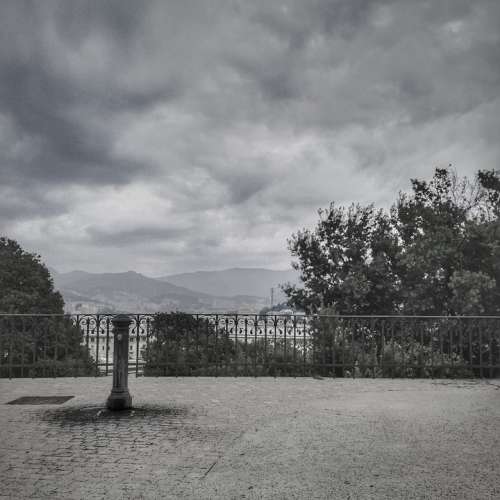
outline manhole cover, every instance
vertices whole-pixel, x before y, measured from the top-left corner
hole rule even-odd
[[[26,397],[21,397],[7,403],[13,405],[31,405],[54,404],[61,404],[65,402],[74,397],[75,396],[24,396]]]

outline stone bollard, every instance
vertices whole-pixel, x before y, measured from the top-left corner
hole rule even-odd
[[[113,353],[113,384],[111,392],[107,400],[107,408],[114,411],[131,408],[132,404],[132,398],[128,390],[128,371],[129,327],[132,321],[129,316],[122,314],[116,316],[112,319],[113,327],[114,346]]]

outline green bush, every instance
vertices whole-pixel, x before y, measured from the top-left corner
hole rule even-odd
[[[205,375],[213,375],[217,372],[224,372],[228,370],[228,366],[234,361],[235,351],[234,343],[225,332],[216,331],[214,325],[210,323],[208,318],[194,316],[190,314],[177,312],[173,313],[162,313],[156,314],[153,321],[152,338],[147,348],[143,352],[144,364],[144,375],[182,376]]]
[[[313,322],[311,345],[311,356],[314,373],[324,376],[349,377],[401,377],[410,378],[441,377],[470,377],[475,374],[468,367],[468,359],[453,350],[453,344],[449,339],[449,329],[439,332],[443,326],[430,323],[422,327],[392,319],[392,326],[396,331],[396,336],[392,330],[391,335],[384,333],[374,320],[362,318],[346,318],[331,316],[317,317]]]
[[[86,376],[95,374],[95,363],[92,359],[86,346],[82,345],[83,336],[81,330],[75,326],[69,317],[59,316],[30,316],[26,317],[4,316],[0,322],[0,377],[49,377],[72,376]]]

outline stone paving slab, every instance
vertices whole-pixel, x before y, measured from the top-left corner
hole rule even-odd
[[[435,498],[500,499],[500,381],[401,380],[281,378],[130,378],[134,410],[116,415],[103,408],[112,383],[109,377],[96,378],[32,379],[0,380],[0,498],[123,499],[187,498],[192,499],[244,498],[251,499],[373,499],[420,499]],[[75,396],[61,405],[6,405],[20,396]]]

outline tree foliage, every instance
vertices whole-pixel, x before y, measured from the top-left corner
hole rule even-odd
[[[234,361],[235,351],[234,343],[225,332],[216,332],[214,327],[207,318],[203,318],[180,312],[172,313],[157,313],[154,318],[152,339],[143,353],[145,375],[172,375],[177,376],[200,375],[213,375],[219,368],[224,370],[225,364]]]
[[[64,305],[61,294],[54,290],[53,282],[47,267],[42,263],[39,255],[26,252],[16,241],[0,236],[0,313],[21,313],[32,314],[39,313],[62,314]]]
[[[459,178],[452,169],[436,169],[430,182],[411,179],[412,192],[400,194],[388,213],[370,206],[353,205],[347,208],[331,204],[329,208],[319,211],[319,221],[313,230],[304,229],[291,236],[289,245],[292,255],[298,259],[293,265],[301,274],[302,286],[284,286],[291,305],[313,312],[332,306],[337,313],[350,314],[425,314],[432,315],[465,314],[500,314],[500,176],[495,171],[478,171],[474,180]]]
[[[63,316],[64,303],[61,294],[54,290],[53,282],[47,267],[42,263],[39,255],[26,252],[16,241],[0,236],[0,314],[0,376],[17,377],[87,375],[94,373],[93,362],[85,346],[81,346],[82,334],[79,328],[73,324],[70,318]],[[21,313],[28,316],[15,316]]]

